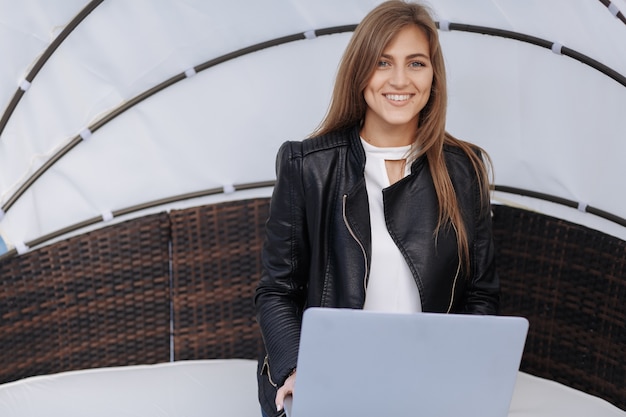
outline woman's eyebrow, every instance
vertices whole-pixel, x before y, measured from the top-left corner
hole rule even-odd
[[[419,58],[430,59],[430,56],[424,53],[417,53],[409,55],[405,58],[410,59]]]
[[[409,59],[420,58],[430,59],[430,58],[427,54],[421,53],[415,53],[413,54],[407,55],[405,59]],[[387,54],[382,54],[382,56],[380,57],[387,59],[392,60],[395,58],[391,55]]]

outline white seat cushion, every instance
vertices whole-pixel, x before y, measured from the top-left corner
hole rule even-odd
[[[207,417],[211,416],[260,417],[261,413],[257,400],[256,374],[256,361],[233,359],[229,360],[213,360],[183,361],[153,365],[105,368],[66,372],[47,376],[38,376],[0,385],[0,417],[119,417],[123,416],[142,417]],[[519,372],[510,410],[509,417],[626,417],[626,413],[601,399],[570,388],[558,383]]]

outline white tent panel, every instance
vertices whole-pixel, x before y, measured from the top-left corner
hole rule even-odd
[[[496,183],[532,190],[586,203],[625,216],[626,196],[616,192],[624,187],[621,183],[626,174],[626,170],[621,161],[626,153],[626,125],[620,121],[626,104],[626,89],[608,77],[568,57],[555,55],[549,50],[500,38],[452,32],[443,36],[445,49],[454,52],[446,54],[450,78],[450,98],[449,129],[453,134],[482,145],[494,159]],[[488,56],[476,56],[476,49],[490,51]]]
[[[22,0],[18,2],[10,0],[0,0],[0,51],[2,51],[2,64],[0,68],[0,109],[4,109],[10,100],[36,58],[40,55],[78,11],[82,9],[88,2],[87,0],[63,0],[63,2],[55,2],[36,0]]]
[[[39,166],[72,138],[111,110],[161,82],[194,66],[233,51],[277,38],[318,28],[355,23],[376,2],[368,1],[349,1],[331,5],[329,0],[314,5],[292,1],[254,2],[245,5],[200,1],[173,2],[166,0],[137,0],[132,2],[116,1],[105,1],[90,14],[61,45],[33,82],[33,86],[23,98],[2,135],[0,143],[0,173],[2,189],[1,194],[4,200]],[[15,87],[11,85],[6,91],[13,92]],[[15,153],[14,148],[24,150]],[[299,68],[298,73],[308,69]]]
[[[113,119],[65,155],[12,206],[0,224],[0,234],[11,243],[28,241],[98,215],[166,197],[221,186],[274,179],[274,154],[282,140],[303,138],[318,124],[326,109],[338,60],[351,34],[342,34],[285,44],[225,62],[174,84]],[[332,26],[355,24],[380,0],[321,1],[283,0],[236,2],[149,0],[105,0],[78,26],[43,67],[19,103],[0,138],[0,207],[46,161],[78,134],[127,101],[186,70],[220,56],[279,37]],[[494,159],[496,183],[545,193],[589,204],[626,218],[626,199],[619,190],[626,172],[619,158],[625,154],[626,126],[620,121],[626,104],[626,87],[570,57],[519,41],[457,31],[441,33],[449,73],[450,89],[449,130],[455,135],[483,146]],[[613,16],[599,0],[474,0],[430,0],[438,18],[446,21],[504,29],[558,42],[626,75],[626,24]],[[0,51],[12,61],[0,70],[0,105],[6,106],[17,86],[49,42],[87,2],[74,0],[61,2],[0,0],[0,35]],[[626,14],[626,0],[614,0],[612,4]]]
[[[5,232],[16,241],[24,242],[107,212],[172,196],[219,187],[274,179],[274,154],[284,140],[304,139],[314,129],[324,115],[330,96],[337,63],[351,34],[337,34],[309,40],[302,40],[250,54],[199,73],[168,88],[127,111],[97,131],[63,158],[32,187],[37,199],[20,199],[7,215]],[[304,73],[304,68],[316,68],[315,74]],[[28,218],[39,218],[40,222],[28,223]],[[271,109],[266,108],[268,100],[273,103]]]

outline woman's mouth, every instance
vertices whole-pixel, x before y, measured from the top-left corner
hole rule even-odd
[[[409,100],[412,96],[411,94],[385,94],[384,96],[389,100],[397,102],[405,101]]]

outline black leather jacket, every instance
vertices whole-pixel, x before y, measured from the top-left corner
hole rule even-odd
[[[346,308],[363,308],[371,255],[369,207],[364,176],[365,152],[360,142],[359,131],[354,129],[296,142],[287,142],[280,148],[277,158],[277,180],[273,193],[263,252],[263,273],[255,295],[257,314],[267,352],[259,367],[260,399],[267,414],[271,416],[274,409],[275,386],[281,386],[291,370],[296,366],[302,313],[305,308],[315,306]],[[388,230],[407,262],[419,289],[423,311],[486,314],[497,314],[499,299],[499,282],[494,266],[494,255],[489,202],[481,202],[476,176],[467,156],[459,149],[446,146],[443,151],[468,232],[471,264],[469,277],[458,273],[459,260],[455,234],[453,228],[442,228],[436,240],[433,235],[438,216],[438,205],[427,159],[421,156],[411,165],[411,174],[382,191]]]

